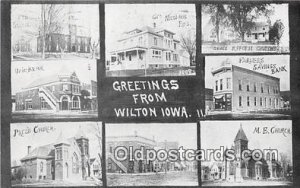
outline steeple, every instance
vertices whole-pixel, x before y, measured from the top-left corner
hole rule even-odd
[[[239,140],[241,140],[248,141],[248,140],[244,131],[243,132],[242,124],[240,124],[240,128],[235,138],[234,142],[235,142]]]
[[[87,139],[87,137],[81,127],[80,125],[79,127],[75,137],[76,139],[85,138]]]

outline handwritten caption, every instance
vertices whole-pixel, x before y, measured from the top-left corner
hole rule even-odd
[[[21,129],[13,129],[13,137],[18,137],[16,136],[23,137],[30,134],[48,133],[55,131],[55,128],[52,126],[41,126],[37,125],[33,127],[28,127]]]
[[[44,71],[44,67],[42,66],[29,66],[27,67],[15,68],[15,72],[16,74],[27,73],[35,72],[40,71]]]
[[[242,64],[252,64],[253,66],[252,70],[256,71],[263,70],[270,70],[272,75],[273,74],[274,74],[282,72],[287,72],[287,70],[286,65],[279,65],[275,63],[266,63],[264,59],[264,57],[242,57],[239,59],[239,63]]]

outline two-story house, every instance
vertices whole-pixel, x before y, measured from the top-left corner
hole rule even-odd
[[[123,38],[117,41],[118,44],[116,49],[110,53],[110,58],[108,66],[108,70],[134,70],[147,69],[166,68],[177,67],[182,66],[179,56],[180,41],[174,38],[175,33],[166,29],[159,29],[155,27],[154,28],[147,26],[137,29],[126,32]]]

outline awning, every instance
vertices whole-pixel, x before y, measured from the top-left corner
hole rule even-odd
[[[215,99],[220,99],[224,97],[224,95],[217,95],[219,96],[214,96]]]

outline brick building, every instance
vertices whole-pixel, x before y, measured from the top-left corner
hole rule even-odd
[[[178,149],[178,142],[171,142],[166,140],[163,142],[157,142],[153,139],[151,139],[137,135],[136,131],[134,135],[123,136],[111,137],[107,137],[106,143],[107,171],[109,173],[136,173],[153,172],[166,171],[183,170],[187,169],[185,162],[177,161],[179,162],[162,161],[152,160],[146,161],[146,150],[149,149],[158,150],[163,149],[167,151],[171,149]],[[141,149],[141,147],[144,147],[144,159],[137,161],[138,160],[130,161],[129,158],[129,147],[132,147],[132,151],[135,151],[137,149]],[[128,152],[128,157],[123,161],[119,161],[115,159],[114,155],[115,149],[120,146],[125,147]]]
[[[45,111],[49,110],[56,111],[77,111],[81,110],[81,103],[80,99],[81,93],[81,83],[77,76],[75,72],[69,74],[52,75],[47,77],[40,78],[34,81],[30,84],[22,89],[22,91],[16,93],[16,111],[32,111],[36,110],[41,111]]]
[[[58,52],[56,53],[65,52],[69,52],[86,53],[90,53],[91,37],[84,36],[80,36],[75,34],[49,33],[51,34],[46,35],[46,41],[45,52]],[[42,50],[42,37],[38,35],[37,42],[37,52],[41,52]]]
[[[235,181],[239,182],[247,179],[251,179],[260,180],[267,179],[282,178],[284,173],[284,169],[282,167],[280,162],[276,158],[274,153],[269,153],[265,156],[259,160],[254,160],[251,156],[249,160],[241,159],[241,153],[245,150],[249,149],[248,144],[249,141],[241,125],[235,137],[234,142],[231,148],[235,152],[236,160],[226,160],[222,162],[213,162],[209,164],[202,164],[201,169],[201,180],[222,180]]]
[[[21,166],[25,171],[25,178],[29,179],[40,180],[63,180],[74,181],[83,180],[90,176],[89,153],[89,139],[84,135],[82,130],[80,128],[75,137],[64,139],[60,133],[60,135],[55,143],[53,143],[35,148],[32,151],[30,146],[28,146],[28,154],[21,159]]]
[[[257,72],[244,68],[233,65],[229,61],[224,61],[221,66],[216,68],[211,72],[214,78],[214,100],[215,110],[236,111],[252,111],[269,110],[278,109],[282,107],[280,92],[280,79],[275,77],[264,74]]]

